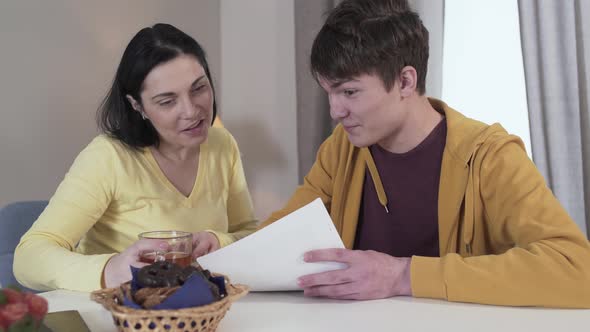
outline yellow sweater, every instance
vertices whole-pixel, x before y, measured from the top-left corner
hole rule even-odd
[[[440,258],[413,256],[411,266],[411,284],[414,296],[445,299],[452,301],[521,306],[581,307],[590,308],[590,244],[574,223],[546,185],[543,178],[526,154],[522,142],[518,137],[509,134],[498,124],[490,126],[463,116],[439,100],[430,99],[434,108],[445,115],[448,129],[441,170],[438,210]],[[365,172],[368,167],[382,205],[387,205],[387,199],[368,148],[357,148],[350,143],[342,127],[338,126],[333,133],[321,146],[315,163],[284,209],[273,214],[263,225],[267,225],[318,197],[324,202],[347,248],[352,248],[356,232]]]
[[[148,149],[137,152],[106,136],[98,136],[79,154],[45,210],[29,231],[23,236],[15,251],[14,266],[15,277],[24,285],[40,290],[65,289],[88,291],[100,288],[102,271],[109,258],[115,253],[121,252],[137,240],[137,235],[143,231],[171,229],[193,232],[209,230],[216,234],[222,247],[251,233],[257,228],[252,203],[247,187],[237,144],[229,132],[221,128],[210,128],[208,139],[200,147],[198,174],[191,194],[186,198],[168,181]]]

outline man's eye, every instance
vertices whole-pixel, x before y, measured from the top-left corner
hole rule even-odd
[[[350,96],[349,97],[354,95],[358,90],[348,89],[346,90],[344,90],[343,92],[346,96]]]

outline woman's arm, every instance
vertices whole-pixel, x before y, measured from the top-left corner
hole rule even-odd
[[[18,281],[28,287],[40,290],[65,289],[88,291],[100,288],[103,268],[113,254],[93,255],[83,255],[75,252],[76,244],[100,218],[109,205],[114,195],[113,156],[114,150],[105,137],[98,137],[91,142],[78,156],[51,199],[47,207],[30,229],[22,238],[15,251],[14,264],[14,272]]]
[[[228,142],[228,148],[231,152],[231,161],[227,203],[228,232],[211,231],[216,235],[221,247],[228,245],[254,232],[257,228],[257,220],[254,215],[254,211],[244,172],[241,158],[238,146],[234,138],[227,132]]]

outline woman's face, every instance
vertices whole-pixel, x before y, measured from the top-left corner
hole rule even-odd
[[[154,67],[146,77],[143,83],[143,88],[140,93],[141,105],[139,105],[130,98],[132,104],[136,110],[144,112],[145,117],[150,121],[158,133],[160,140],[160,144],[166,144],[177,148],[186,147],[196,147],[206,140],[210,124],[212,120],[213,94],[211,86],[204,69],[194,56],[186,55],[181,55],[169,61]]]

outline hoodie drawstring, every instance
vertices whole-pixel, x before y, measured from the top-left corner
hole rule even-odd
[[[369,170],[370,175],[377,193],[378,198],[380,203],[384,208],[387,214],[389,213],[388,206],[387,207],[388,201],[379,174],[373,159],[368,149],[365,151],[368,155],[366,158],[367,166]]]

